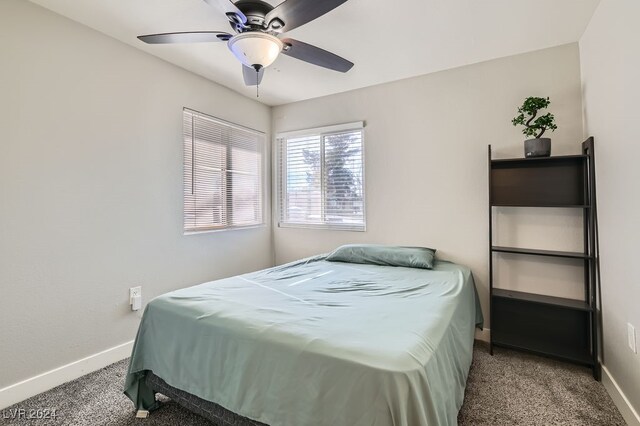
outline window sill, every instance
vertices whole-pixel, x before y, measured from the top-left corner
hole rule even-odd
[[[325,224],[309,224],[287,223],[278,223],[278,228],[288,228],[309,229],[322,230],[337,231],[366,232],[366,225],[359,226],[357,225],[347,225]]]
[[[268,224],[264,223],[262,224],[245,226],[231,227],[220,228],[199,230],[189,231],[183,231],[184,236],[214,233],[242,230],[246,230],[262,228],[266,228]]]

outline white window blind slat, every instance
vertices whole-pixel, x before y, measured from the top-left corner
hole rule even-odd
[[[279,225],[286,226],[345,229],[361,231],[365,229],[364,177],[363,150],[363,131],[360,127],[353,129],[342,129],[328,133],[312,130],[307,134],[303,131],[292,132],[278,138],[279,148]]]
[[[237,126],[188,109],[184,109],[183,118],[184,153],[184,231],[191,232],[224,229],[259,225],[264,223],[263,217],[264,189],[263,184],[264,134]]]

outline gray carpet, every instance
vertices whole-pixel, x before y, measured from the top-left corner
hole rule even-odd
[[[477,342],[464,403],[459,415],[459,425],[466,425],[626,425],[601,383],[594,381],[588,369],[503,349],[497,349],[491,358],[486,344]],[[170,401],[146,419],[135,419],[133,405],[121,392],[128,361],[122,361],[41,394],[0,412],[0,424],[13,425],[112,425],[116,426],[135,425],[205,425],[212,426],[209,422]],[[30,409],[56,409],[57,420],[14,420],[5,418],[16,408],[23,409],[28,413]]]
[[[614,426],[626,424],[602,384],[594,380],[590,369],[545,358],[494,347],[494,356],[489,355],[487,343],[476,342],[473,361],[468,380],[464,403],[458,418],[460,425],[590,425]]]

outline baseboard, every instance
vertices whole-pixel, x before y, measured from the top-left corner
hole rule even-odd
[[[607,368],[603,365],[602,370],[602,382],[622,416],[629,426],[640,426],[640,416],[636,410],[635,410],[626,396],[622,391],[613,377]]]
[[[489,342],[490,340],[490,329],[486,328],[482,329],[483,330],[477,329],[475,331],[475,339],[478,340],[485,342]]]
[[[5,408],[62,384],[78,378],[89,373],[100,369],[130,356],[134,342],[130,341],[68,364],[0,389],[0,410]]]

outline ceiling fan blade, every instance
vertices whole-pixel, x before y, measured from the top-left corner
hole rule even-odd
[[[138,39],[146,43],[152,44],[188,43],[228,41],[232,36],[231,34],[223,32],[211,31],[197,31],[195,32],[184,32],[168,33],[154,34],[138,36]]]
[[[265,18],[265,22],[270,23],[270,29],[278,31],[288,31],[305,24],[323,15],[346,2],[348,0],[285,0],[268,13]],[[280,22],[273,20],[278,19]]]
[[[264,72],[264,68],[261,68],[258,73],[253,68],[243,65],[243,73],[244,81],[247,86],[255,86],[260,84],[263,77]]]
[[[214,7],[221,8],[231,22],[235,23],[243,25],[247,23],[247,18],[244,14],[232,1],[228,0],[203,0],[208,4]]]
[[[339,56],[312,45],[293,39],[288,38],[280,40],[285,44],[285,48],[282,51],[283,54],[318,66],[345,73],[351,69],[354,65],[353,63]]]

